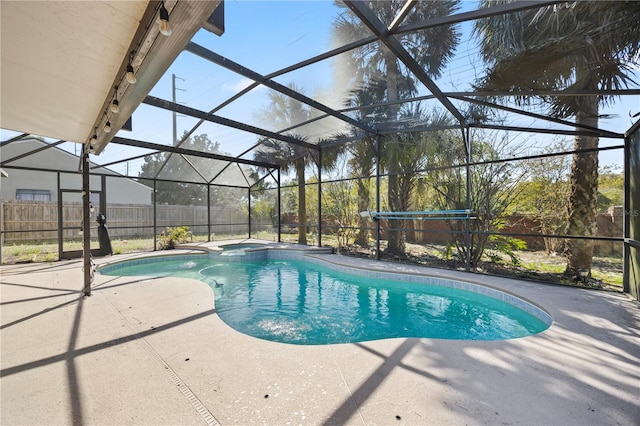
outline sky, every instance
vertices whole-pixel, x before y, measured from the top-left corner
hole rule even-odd
[[[264,75],[277,71],[287,66],[332,49],[331,24],[340,11],[332,1],[265,1],[225,0],[225,32],[221,38],[204,30],[197,33],[193,41],[239,64]],[[207,112],[252,82],[188,52],[182,52],[153,89],[149,95],[172,100],[172,75],[176,76],[176,102]],[[318,98],[331,107],[341,107],[343,97],[341,91],[333,85],[332,61],[323,62],[276,78],[277,82],[285,85],[293,81],[307,95]],[[458,46],[458,54],[438,82],[443,91],[460,91],[468,89],[473,77],[481,75],[482,67],[477,55],[478,49],[475,41],[470,35],[470,25],[460,26],[463,35]],[[119,136],[167,145],[173,140],[172,113],[141,104],[133,117],[133,132],[120,131]],[[268,106],[270,89],[261,86],[215,114],[260,127],[269,128],[260,120],[259,111]],[[221,142],[224,151],[236,156],[255,143],[256,137],[247,133],[211,123],[207,123],[196,130],[196,134],[207,133],[211,140]],[[630,127],[634,120],[629,116],[640,112],[640,97],[627,97],[622,101],[617,101],[612,112],[617,115],[614,119],[601,120],[600,127],[622,133]],[[103,164],[145,152],[134,148],[111,144],[94,161]],[[144,160],[136,160],[126,163],[111,167],[118,172],[135,174]],[[189,130],[198,121],[193,118],[177,115],[177,133],[179,137],[185,130]],[[601,154],[601,164],[622,164],[622,152],[616,151]],[[526,134],[527,143],[539,145],[550,139],[546,136],[536,138]],[[620,145],[623,141],[601,139],[601,146]],[[476,2],[462,2],[461,11],[475,7]],[[1,141],[9,138],[15,133],[2,130]],[[79,149],[75,143],[65,149]],[[526,126],[529,119],[518,119]]]

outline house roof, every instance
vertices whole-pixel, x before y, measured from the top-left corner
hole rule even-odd
[[[6,168],[11,168],[48,171],[59,171],[75,173],[79,173],[79,165],[81,157],[58,147],[55,143],[51,143],[35,138],[27,138],[14,141],[10,144],[3,147],[2,158],[3,164]],[[115,171],[91,161],[90,164],[91,173],[112,176],[119,176],[124,178],[132,184],[139,185],[150,191],[153,189],[137,181],[126,177]],[[8,174],[3,171],[5,178]]]

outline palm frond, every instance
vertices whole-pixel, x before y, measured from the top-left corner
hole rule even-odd
[[[487,73],[477,84],[477,88],[523,92],[535,95],[535,90],[582,90],[587,89],[616,90],[637,83],[633,79],[633,60],[637,61],[640,54],[640,1],[614,1],[610,2],[576,1],[502,16],[479,20],[474,29],[476,35],[480,37],[483,55],[489,66]],[[597,116],[597,111],[584,111],[592,101],[586,97],[548,97],[541,97],[551,104],[551,112],[558,117],[568,117],[579,112]],[[521,105],[532,101],[530,95],[515,98]],[[609,102],[614,98],[603,95],[596,99],[598,103]],[[484,6],[506,2],[484,0]]]

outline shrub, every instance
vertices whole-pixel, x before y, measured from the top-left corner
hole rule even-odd
[[[177,244],[185,243],[190,241],[192,237],[192,234],[188,226],[184,226],[180,227],[173,227],[175,228],[168,227],[160,236],[158,242],[158,250],[167,250],[174,249]]]

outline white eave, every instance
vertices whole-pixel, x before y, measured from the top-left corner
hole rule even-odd
[[[172,34],[168,37],[161,35],[156,24],[160,1],[110,1],[104,0],[82,1],[20,1],[2,0],[0,4],[0,35],[1,43],[0,128],[80,143],[87,143],[94,133],[98,133],[98,142],[94,148],[99,153],[122,126],[194,35],[211,15],[221,1],[164,1],[169,12]],[[138,82],[130,86],[123,77],[132,51]],[[104,116],[113,98],[116,85],[119,89],[120,113],[112,117]],[[112,132],[107,135],[100,131],[106,119],[110,119]]]

